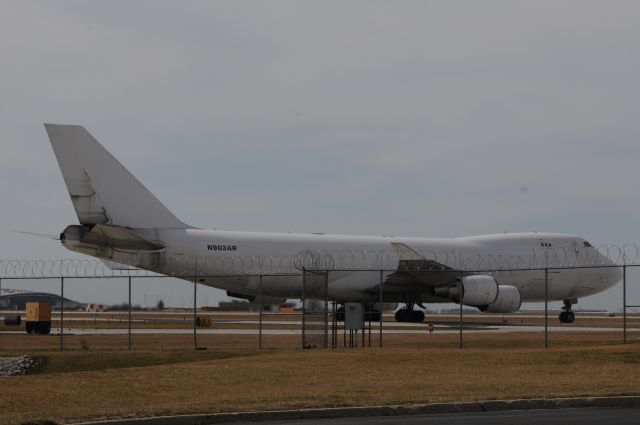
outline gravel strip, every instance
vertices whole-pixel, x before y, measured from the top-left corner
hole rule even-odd
[[[14,357],[0,357],[0,377],[23,375],[27,373],[36,367],[38,362],[35,359],[25,355],[26,356]]]

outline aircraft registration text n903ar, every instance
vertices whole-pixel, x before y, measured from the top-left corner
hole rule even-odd
[[[228,245],[212,244],[208,244],[207,246],[207,250],[218,251],[236,251],[238,246],[234,245]]]

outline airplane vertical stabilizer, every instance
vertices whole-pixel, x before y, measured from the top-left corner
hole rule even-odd
[[[177,218],[117,160],[93,138],[83,126],[71,125],[44,124],[80,223],[87,225],[104,224],[122,226],[132,228],[185,228],[189,227]]]

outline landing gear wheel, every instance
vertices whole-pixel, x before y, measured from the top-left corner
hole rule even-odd
[[[397,311],[396,310],[394,317],[395,315],[395,320],[398,322],[404,322],[405,314],[406,309],[401,309]]]
[[[576,303],[578,299],[573,299],[575,300],[564,300],[564,305],[562,308],[563,311],[560,313],[559,318],[560,322],[565,323],[573,323],[575,319],[575,315],[572,311],[572,305]]]
[[[566,312],[561,312],[559,318],[562,323],[573,323],[575,319],[575,315],[573,312],[569,311],[564,311]]]
[[[339,306],[336,311],[336,321],[341,321],[342,323],[345,319],[345,309],[343,305],[341,306]]]
[[[415,310],[405,307],[395,312],[395,318],[397,322],[422,323],[424,320],[425,316],[423,312],[419,310]]]

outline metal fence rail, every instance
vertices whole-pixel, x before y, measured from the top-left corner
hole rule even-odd
[[[185,267],[175,280],[149,270],[125,268],[114,269],[97,260],[0,260],[0,317],[25,313],[1,303],[11,296],[39,293],[55,295],[52,325],[53,336],[25,335],[23,327],[0,326],[0,350],[37,349],[146,349],[243,347],[260,349],[283,348],[320,348],[377,347],[410,344],[429,346],[473,346],[497,339],[509,337],[538,341],[539,346],[550,347],[592,338],[594,342],[633,342],[640,339],[640,295],[638,281],[640,264],[629,264],[629,257],[639,261],[636,245],[620,250],[615,262],[605,262],[600,258],[574,258],[571,262],[560,255],[565,250],[556,250],[550,261],[549,250],[545,250],[545,268],[537,264],[519,265],[506,258],[477,258],[474,262],[454,254],[434,253],[426,258],[446,259],[442,263],[460,261],[467,267],[458,271],[460,275],[520,273],[534,274],[532,281],[544,286],[545,295],[537,310],[526,309],[514,314],[492,315],[480,313],[461,304],[451,304],[447,311],[428,312],[425,323],[395,322],[393,312],[385,309],[389,293],[384,286],[384,276],[399,269],[373,266],[397,261],[390,252],[306,253],[293,257],[231,257],[179,259]],[[560,311],[552,293],[554,273],[562,270],[577,273],[585,269],[604,269],[621,267],[623,278],[620,299],[615,301],[614,311],[604,310],[586,301],[580,303],[590,308],[576,311],[578,319],[575,325],[560,325],[555,317]],[[332,273],[367,271],[372,287],[378,288],[365,308],[360,327],[348,328],[343,307],[330,299],[330,293],[340,281],[331,279]],[[207,278],[253,278],[257,295],[246,311],[225,311],[206,308],[199,282]],[[276,311],[265,311],[268,300],[263,296],[273,277],[299,279],[301,291],[293,306]],[[121,304],[106,311],[78,311],[72,303],[73,295],[88,287],[121,296]],[[163,285],[170,285],[186,297],[180,308],[169,311],[158,306],[138,306],[135,300],[163,290]],[[213,265],[221,267],[216,274],[202,274]],[[160,282],[150,290],[146,282]],[[242,273],[229,273],[241,269]]]

